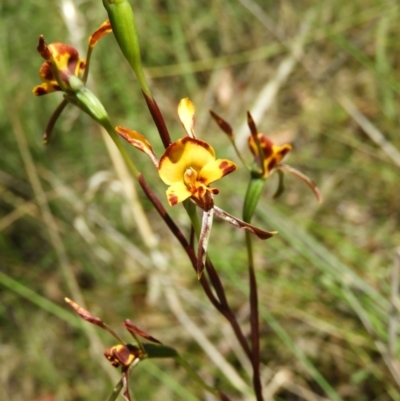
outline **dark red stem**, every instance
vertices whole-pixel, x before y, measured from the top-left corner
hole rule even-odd
[[[153,97],[149,97],[143,92],[142,92],[149,110],[152,116],[154,122],[158,130],[161,139],[165,148],[167,148],[171,143],[170,136],[163,117],[159,108],[156,102]]]

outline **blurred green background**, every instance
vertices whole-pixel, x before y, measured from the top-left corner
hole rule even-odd
[[[400,51],[399,6],[398,1],[366,0],[309,1],[217,0],[189,2],[184,0],[132,1],[146,70],[154,94],[174,140],[184,135],[175,110],[180,99],[189,96],[196,106],[196,134],[213,145],[218,156],[238,161],[228,142],[207,113],[210,108],[232,124],[245,159],[251,159],[245,140],[249,130],[244,124],[247,109],[251,111],[259,129],[277,143],[291,143],[294,149],[284,161],[311,177],[319,185],[325,201],[319,206],[306,185],[287,175],[285,193],[273,200],[277,177],[271,177],[254,222],[266,229],[279,231],[279,235],[266,242],[255,241],[262,319],[262,372],[266,400],[400,400],[400,366],[396,331],[399,304],[396,282],[400,266],[400,246],[399,133]],[[77,319],[67,308],[62,298],[84,299],[89,309],[129,339],[120,323],[127,317],[167,345],[174,346],[207,381],[227,393],[234,400],[251,400],[249,368],[228,326],[207,301],[183,252],[138,188],[137,196],[148,217],[149,226],[142,222],[130,181],[121,167],[112,162],[112,147],[106,144],[100,128],[75,108],[69,107],[57,123],[50,146],[42,146],[43,129],[62,95],[54,94],[35,99],[30,90],[39,83],[38,71],[42,61],[36,50],[38,35],[43,34],[47,42],[64,42],[86,51],[87,38],[107,17],[100,0],[27,0],[23,2],[0,0],[0,193],[0,397],[1,401],[105,400],[119,377],[101,353],[115,342],[108,334]],[[95,49],[88,85],[105,104],[114,124],[124,125],[144,134],[159,156],[163,149],[134,77],[110,34]],[[229,299],[247,333],[248,329],[246,258],[243,232],[215,220],[210,241],[210,254],[227,288]],[[141,363],[132,373],[131,386],[135,400],[210,400],[180,367],[165,360]],[[216,204],[239,217],[248,177],[244,167],[220,182]],[[147,157],[127,145],[128,150],[166,206],[165,187]],[[169,210],[187,233],[189,223],[181,206]],[[146,243],[158,244],[150,256]]]

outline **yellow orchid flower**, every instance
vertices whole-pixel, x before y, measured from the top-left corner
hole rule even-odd
[[[39,43],[37,47],[38,52],[45,60],[39,71],[40,78],[43,83],[33,88],[33,94],[40,96],[57,91],[63,91],[67,92],[71,89],[69,83],[69,79],[73,76],[80,77],[89,63],[90,55],[93,48],[102,37],[112,31],[109,21],[105,21],[89,38],[89,46],[87,62],[79,57],[78,51],[72,46],[62,43],[54,43],[47,45],[42,34],[39,38]],[[87,76],[87,71],[82,79],[85,83]]]
[[[42,34],[39,38],[39,43],[37,47],[38,52],[45,60],[39,71],[40,78],[43,83],[34,87],[32,91],[34,95],[40,96],[57,91],[64,91],[64,98],[52,115],[46,127],[43,139],[45,144],[49,142],[52,131],[56,122],[68,103],[76,104],[77,93],[82,92],[88,76],[91,54],[94,47],[101,38],[112,31],[110,23],[107,19],[90,37],[86,60],[80,58],[78,51],[72,46],[61,43],[46,44]],[[93,103],[93,95],[89,101],[88,91],[86,91],[87,104]],[[85,102],[81,98],[81,104]],[[94,105],[90,104],[93,110]]]
[[[218,189],[210,187],[210,184],[218,180],[237,169],[236,164],[229,160],[225,159],[216,159],[214,150],[207,142],[196,139],[194,131],[194,119],[195,109],[194,104],[187,98],[183,98],[178,105],[178,116],[188,136],[178,140],[170,145],[166,150],[159,162],[158,169],[160,177],[169,187],[166,192],[169,204],[173,206],[191,197],[194,200],[203,205],[208,203],[205,197],[214,194],[218,194]]]
[[[262,153],[262,160],[264,168],[264,177],[270,174],[274,167],[277,166],[284,157],[292,148],[290,144],[285,144],[281,146],[275,145],[271,140],[261,133],[257,133],[257,138],[259,145],[259,147],[258,146],[255,139],[253,135],[249,136],[248,141],[249,146],[250,150],[254,156],[257,165],[261,165],[260,158],[259,148],[260,146]]]
[[[169,185],[167,192],[168,203],[173,206],[181,202],[190,197],[201,202],[204,198],[207,192],[211,194],[218,194],[218,189],[210,187],[210,184],[218,180],[237,169],[236,164],[226,159],[216,159],[214,149],[206,142],[190,137],[186,137],[177,141],[169,146],[160,160],[158,168],[160,177],[165,184]]]
[[[79,53],[74,47],[61,43],[53,43],[49,45],[46,44],[42,35],[39,39],[39,44],[37,48],[40,55],[46,60],[42,65],[39,71],[40,77],[43,83],[37,86],[33,89],[33,93],[37,96],[41,96],[56,91],[68,91],[69,87],[68,81],[71,76],[78,76],[84,71],[86,64],[84,60],[79,57]]]
[[[211,115],[220,128],[227,136],[231,142],[238,156],[244,165],[250,172],[253,179],[257,179],[266,180],[273,171],[277,169],[280,174],[280,181],[278,190],[275,196],[279,196],[283,190],[283,177],[282,172],[287,172],[292,174],[307,184],[311,189],[319,202],[321,202],[322,198],[319,190],[315,183],[308,177],[296,169],[281,163],[286,154],[292,149],[292,145],[286,144],[280,146],[273,143],[268,137],[263,134],[258,132],[256,125],[249,111],[247,113],[247,122],[250,130],[250,134],[248,138],[248,143],[250,150],[254,156],[256,168],[251,168],[242,157],[236,146],[234,138],[234,133],[232,127],[227,122],[214,112],[210,111]],[[254,202],[253,206],[257,205]]]

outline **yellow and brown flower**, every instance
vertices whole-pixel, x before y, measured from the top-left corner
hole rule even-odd
[[[262,159],[264,173],[264,177],[268,176],[273,169],[277,166],[288,152],[292,149],[291,145],[287,144],[280,146],[274,144],[271,140],[261,133],[257,133],[257,139],[259,147],[254,136],[250,135],[248,139],[248,142],[250,150],[254,156],[257,165],[261,166],[260,156]],[[263,151],[261,157],[259,150]]]
[[[80,76],[84,71],[86,64],[84,60],[79,57],[79,53],[74,47],[61,43],[53,43],[49,45],[46,44],[42,35],[39,39],[39,44],[37,48],[40,55],[46,60],[42,65],[39,71],[40,77],[43,83],[37,86],[33,89],[33,93],[37,96],[41,96],[56,91],[69,91],[69,78],[72,76]]]
[[[170,205],[173,206],[191,197],[197,200],[202,201],[208,191],[211,194],[218,194],[218,189],[210,187],[210,184],[218,180],[237,169],[236,164],[229,160],[225,159],[216,159],[214,149],[206,142],[187,136],[177,141],[169,146],[160,160],[158,168],[160,177],[165,184],[169,185],[167,192],[167,198]]]

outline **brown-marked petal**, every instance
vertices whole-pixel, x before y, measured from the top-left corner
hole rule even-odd
[[[50,83],[43,83],[43,84],[35,86],[32,91],[32,93],[36,96],[42,96],[49,93],[60,90],[60,88],[57,84],[56,86]]]
[[[149,341],[154,342],[159,344],[163,344],[161,342],[144,331],[140,329],[140,328],[133,324],[133,322],[128,319],[126,319],[123,324],[126,329],[130,332],[136,334]]]
[[[267,176],[271,171],[284,157],[292,148],[290,144],[285,144],[280,146],[275,144],[268,138],[260,133],[256,136],[249,136],[248,143],[251,151],[255,157],[256,163],[259,164],[260,162],[260,154],[259,149],[262,153],[264,170],[264,175]]]
[[[48,47],[52,55],[52,59],[50,62],[55,64],[56,67],[60,74],[60,76],[63,81],[67,81],[69,76],[73,75],[77,76],[84,70],[85,66],[85,62],[79,57],[79,53],[74,47],[61,43],[51,43]]]
[[[123,345],[119,344],[109,348],[105,350],[104,355],[111,363],[115,368],[120,366],[127,367],[131,365],[135,360],[140,357],[141,353],[140,349],[130,344]]]
[[[195,111],[195,107],[193,103],[191,102],[189,98],[185,98],[180,101],[180,102],[178,106],[178,115],[181,122],[188,136],[195,138],[194,130],[195,116],[194,118]]]
[[[178,182],[173,184],[167,189],[166,193],[169,205],[171,206],[175,206],[177,204],[182,202],[192,196],[192,192],[187,189],[186,185],[182,182]]]
[[[89,45],[92,49],[102,37],[112,32],[112,28],[109,20],[107,20],[90,36],[89,41]]]
[[[225,159],[218,159],[205,165],[201,170],[199,174],[199,180],[206,185],[218,180],[232,172],[237,169],[237,165],[229,160]]]
[[[190,167],[199,173],[205,165],[215,160],[215,153],[212,147],[207,143],[203,141],[188,137],[184,137],[170,145],[160,160],[159,165],[159,173],[160,177],[167,185],[171,185],[174,183],[183,181],[185,171]]]
[[[153,151],[152,147],[143,135],[135,131],[118,125],[115,129],[117,133],[129,143],[149,156],[153,163],[158,167],[158,160]]]

